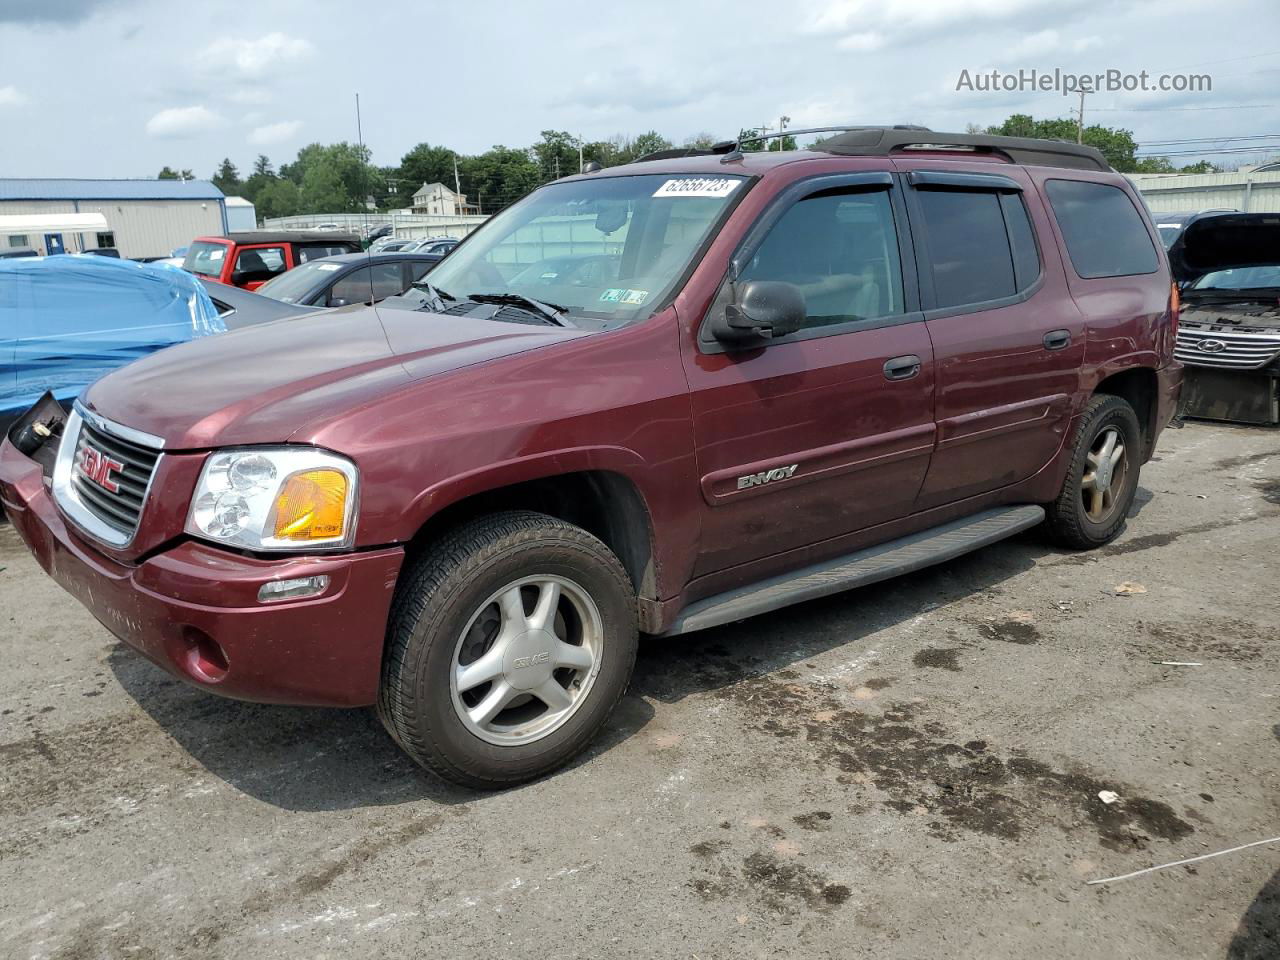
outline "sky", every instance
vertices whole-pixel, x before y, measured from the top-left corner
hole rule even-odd
[[[0,0],[0,177],[153,177],[164,164],[207,178],[226,155],[245,173],[260,152],[279,165],[308,143],[356,139],[355,95],[360,94],[364,137],[376,163],[393,166],[406,151],[423,140],[473,154],[494,145],[527,146],[545,129],[565,130],[588,141],[655,129],[675,142],[706,131],[721,137],[788,117],[792,128],[855,123],[917,123],[952,131],[999,122],[1015,111],[1049,118],[1071,114],[1079,98],[1050,91],[956,90],[962,76],[999,71],[1208,73],[1212,92],[1106,92],[1086,96],[1086,121],[1130,128],[1140,143],[1176,139],[1266,136],[1269,140],[1156,147],[1146,153],[1280,142],[1280,4],[1273,0],[1120,2],[1116,0],[697,0],[613,0],[607,3],[477,0],[471,2],[290,0],[195,4],[146,0]],[[1251,162],[1256,155],[1212,155],[1218,161]]]

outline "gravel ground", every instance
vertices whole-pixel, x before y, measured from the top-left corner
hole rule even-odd
[[[1280,834],[1280,713],[1277,709],[1280,433],[1194,424],[1166,434],[1123,537],[1090,555],[1053,551],[1030,534],[904,579],[683,638],[643,644],[635,682],[606,735],[575,767],[526,788],[486,796],[441,785],[406,762],[369,713],[255,706],[216,699],[176,683],[122,646],[36,568],[10,528],[0,525],[0,625],[7,668],[0,672],[0,956],[66,958],[584,957],[1169,958],[1280,957],[1280,843],[1099,887],[1084,882]]]

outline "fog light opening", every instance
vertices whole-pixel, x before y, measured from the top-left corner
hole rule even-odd
[[[229,666],[226,655],[218,643],[204,634],[192,630],[187,632],[186,638],[189,645],[187,656],[187,665],[189,672],[197,678],[209,682],[218,682],[228,674]]]
[[[265,603],[311,596],[321,593],[328,587],[330,579],[326,574],[308,577],[285,579],[264,583],[260,588],[258,594],[258,602]]]

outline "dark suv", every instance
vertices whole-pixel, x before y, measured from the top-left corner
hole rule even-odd
[[[640,633],[678,635],[918,569],[1037,525],[1067,548],[1093,548],[1115,538],[1181,385],[1169,268],[1157,234],[1133,188],[1091,148],[1062,143],[893,128],[840,129],[812,151],[744,153],[730,142],[704,154],[653,160],[556,181],[494,216],[393,307],[349,308],[175,347],[100,379],[41,448],[0,446],[2,503],[40,563],[115,634],[179,678],[215,693],[265,702],[375,707],[393,738],[421,764],[458,782],[486,788],[526,781],[562,765],[587,745],[627,688]],[[566,270],[571,257],[607,258],[608,269]]]

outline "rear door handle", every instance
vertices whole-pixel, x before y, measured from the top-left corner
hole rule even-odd
[[[1043,339],[1043,345],[1048,350],[1060,350],[1070,345],[1071,337],[1069,330],[1055,330],[1046,334]]]
[[[903,380],[912,378],[920,372],[921,366],[920,356],[909,355],[889,359],[884,365],[884,374],[887,380]]]

